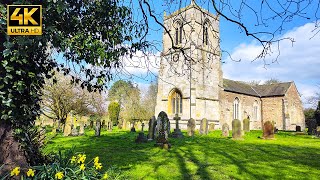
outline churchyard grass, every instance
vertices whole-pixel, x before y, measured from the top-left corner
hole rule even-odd
[[[194,137],[190,137],[184,132],[184,138],[180,139],[169,138],[169,142],[173,145],[170,150],[163,150],[158,147],[154,147],[155,141],[137,145],[134,141],[138,134],[125,131],[114,130],[113,132],[101,131],[101,137],[94,137],[94,131],[87,131],[84,136],[72,137],[64,137],[59,135],[49,141],[43,150],[46,153],[55,152],[74,147],[76,152],[81,152],[85,153],[89,159],[99,156],[105,170],[112,165],[117,166],[121,171],[125,179],[309,179],[319,179],[320,175],[320,140],[306,135],[297,135],[293,132],[280,132],[276,134],[274,140],[262,140],[262,131],[254,131],[248,132],[243,136],[243,140],[234,140],[230,138],[221,137],[221,131],[217,130],[206,135],[199,136],[197,132]]]

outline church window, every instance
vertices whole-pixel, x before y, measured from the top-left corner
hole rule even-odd
[[[254,120],[258,120],[258,103],[256,100],[254,103],[253,110],[253,114]]]
[[[205,23],[203,26],[203,43],[204,45],[208,45],[208,23]]]
[[[182,96],[180,92],[176,90],[171,94],[170,98],[171,96],[171,110],[172,114],[177,114],[182,113]]]
[[[176,23],[175,28],[175,44],[177,45],[182,43],[182,38],[183,28],[182,23],[178,23],[180,22]]]
[[[239,119],[239,99],[237,98],[235,98],[233,105],[233,118],[235,119]]]

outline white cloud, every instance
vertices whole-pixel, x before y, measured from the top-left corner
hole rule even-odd
[[[285,33],[281,38],[289,37],[295,39],[293,44],[287,40],[279,42],[279,51],[280,55],[276,61],[274,61],[278,53],[276,44],[271,47],[274,53],[264,59],[265,61],[259,59],[252,62],[252,61],[261,51],[262,47],[259,45],[254,43],[248,44],[242,44],[235,48],[231,55],[234,60],[242,59],[240,62],[233,61],[229,58],[227,58],[223,61],[226,62],[222,67],[223,69],[224,77],[236,80],[246,81],[257,80],[267,80],[271,78],[275,78],[284,81],[295,81],[298,89],[306,106],[308,106],[304,100],[313,95],[319,90],[316,85],[320,83],[320,34],[312,38],[312,31],[314,28],[314,23],[309,23]],[[266,66],[265,64],[270,64]]]

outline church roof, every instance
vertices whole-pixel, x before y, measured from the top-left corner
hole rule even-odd
[[[223,79],[223,87],[225,91],[233,92],[248,95],[260,97],[280,96],[281,96],[285,95],[291,84],[291,82],[277,83],[276,83],[269,85],[262,85],[252,86],[243,82],[226,79]]]

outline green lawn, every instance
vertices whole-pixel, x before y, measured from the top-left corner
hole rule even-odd
[[[85,152],[89,159],[99,156],[105,168],[115,165],[120,168],[126,179],[309,179],[320,179],[320,139],[305,135],[298,135],[288,132],[280,132],[276,136],[276,140],[265,140],[258,138],[261,134],[261,131],[252,131],[246,134],[243,140],[233,140],[229,138],[221,138],[221,131],[215,131],[206,136],[186,137],[182,139],[168,139],[173,146],[169,151],[154,147],[154,140],[145,144],[136,144],[134,141],[138,133],[131,133],[126,131],[102,132],[102,137],[94,137],[94,131],[87,131],[85,136],[77,137],[62,137],[59,135],[52,140],[48,142],[44,150],[45,154],[60,149],[64,150],[75,146],[77,152]]]

